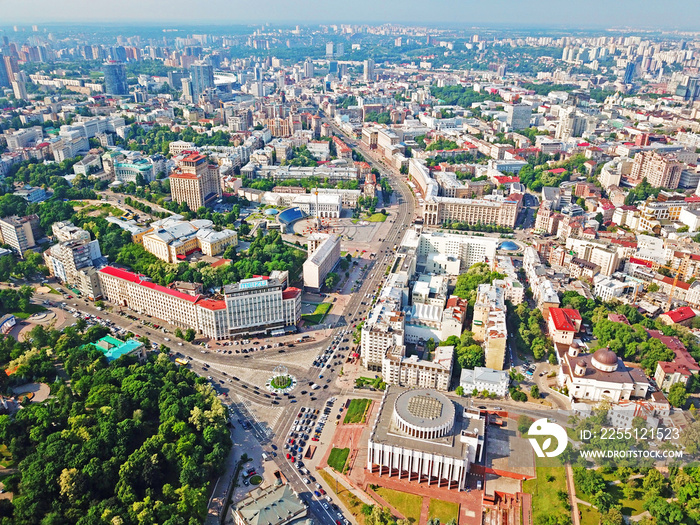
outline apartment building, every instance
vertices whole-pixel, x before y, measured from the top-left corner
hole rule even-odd
[[[616,248],[602,243],[574,237],[568,237],[566,241],[566,249],[575,253],[579,259],[589,262],[593,265],[597,265],[601,274],[609,276],[616,272],[620,264],[620,260],[618,256],[618,252]]]
[[[525,301],[525,289],[519,279],[511,258],[506,256],[496,256],[496,271],[505,275],[504,279],[495,281],[498,286],[502,286],[505,290],[505,300],[510,301],[513,305],[517,305]]]
[[[340,259],[341,248],[340,247],[340,236],[333,234],[315,234],[315,240],[309,242],[309,249],[307,259],[303,265],[303,273],[304,287],[309,290],[318,291],[323,287],[326,277],[336,266]],[[322,235],[326,238],[322,240],[318,239]]]
[[[445,197],[432,197],[424,203],[423,212],[423,217],[425,226],[439,226],[447,222],[457,222],[472,225],[478,224],[491,225],[514,228],[518,213],[518,202],[509,198],[495,197],[488,199],[465,199]]]
[[[90,241],[90,233],[83,229],[76,226],[71,222],[55,222],[52,226],[52,232],[57,241],[62,242],[73,240],[83,240]]]
[[[407,230],[401,243],[400,253],[414,254],[425,267],[425,273],[458,275],[474,264],[486,262],[492,270],[495,265],[498,242],[497,238],[454,234],[441,231],[425,230],[417,228]]]
[[[195,210],[206,205],[213,200],[221,196],[221,187],[219,179],[219,167],[208,163],[207,157],[201,154],[192,152],[185,152],[183,157],[178,160],[178,166],[169,176],[172,199],[178,203],[186,202],[190,210]]]
[[[404,315],[400,308],[400,304],[390,301],[379,301],[375,306],[363,325],[361,332],[361,353],[363,366],[370,370],[381,371],[382,363],[387,350],[394,346],[402,346],[404,342]]]
[[[678,159],[675,154],[662,155],[655,151],[644,151],[636,154],[634,160],[629,181],[639,183],[644,179],[653,187],[658,187],[672,189],[678,188],[682,171],[684,166]]]
[[[21,256],[27,250],[37,245],[35,239],[39,237],[40,233],[39,222],[39,217],[35,214],[22,217],[12,216],[0,219],[0,243],[9,245],[13,249]]]
[[[454,346],[442,346],[435,348],[433,360],[420,359],[417,355],[405,356],[405,347],[401,345],[388,349],[382,361],[382,378],[386,383],[405,387],[426,388],[444,391],[449,391],[453,365],[454,353]]]
[[[475,340],[484,343],[486,366],[495,370],[503,370],[505,361],[507,342],[506,310],[505,301],[505,287],[494,284],[483,284],[478,287],[473,317],[472,330]]]

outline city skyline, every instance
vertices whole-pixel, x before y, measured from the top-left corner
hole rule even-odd
[[[528,3],[504,0],[488,5],[471,1],[444,0],[439,8],[426,13],[421,5],[390,0],[379,5],[363,0],[350,5],[340,2],[332,5],[315,0],[294,4],[273,0],[264,15],[248,10],[242,1],[210,0],[207,10],[193,13],[190,5],[180,0],[169,2],[167,12],[156,4],[146,6],[134,0],[126,0],[117,4],[79,0],[71,2],[72,8],[44,0],[28,3],[12,3],[0,0],[0,9],[7,24],[76,23],[130,23],[139,24],[155,22],[170,23],[208,23],[212,24],[287,23],[313,24],[319,23],[394,23],[475,25],[534,27],[618,28],[622,27],[687,30],[694,27],[693,21],[700,17],[700,4],[689,0],[681,0],[659,12],[651,0],[632,1],[624,0],[612,4],[603,0],[595,0],[579,5],[568,5],[561,10],[561,3],[554,0],[538,0]]]

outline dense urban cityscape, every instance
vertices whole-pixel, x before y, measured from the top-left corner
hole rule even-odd
[[[700,523],[700,54],[700,33],[656,28],[583,29],[572,18],[567,29],[396,23],[169,23],[117,24],[19,23],[0,26],[0,426],[0,524],[329,525],[667,525]]]

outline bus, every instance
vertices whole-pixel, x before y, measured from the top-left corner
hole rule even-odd
[[[188,366],[189,364],[189,363],[186,359],[182,358],[176,358],[175,361],[175,363],[181,366]]]

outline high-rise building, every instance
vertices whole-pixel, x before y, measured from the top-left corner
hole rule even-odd
[[[530,128],[530,120],[532,112],[532,107],[528,104],[510,104],[505,106],[507,117],[506,123],[510,128],[512,130],[520,130]]]
[[[364,61],[364,77],[363,77],[366,82],[370,82],[375,80],[375,75],[374,68],[375,64],[373,59],[368,59]]]
[[[123,63],[111,61],[103,64],[103,70],[105,82],[105,93],[111,95],[128,95],[129,91],[125,66]]]
[[[304,72],[303,74],[305,78],[313,78],[315,73],[314,68],[314,62],[309,59],[307,59],[304,63]]]
[[[12,84],[13,93],[15,98],[21,100],[28,100],[28,95],[25,82],[20,80],[14,80],[10,83]]]
[[[334,46],[333,42],[330,42],[326,43],[326,57],[328,58],[332,58],[334,55]]]
[[[0,87],[10,87],[10,76],[6,68],[5,61],[5,57],[0,53]]]
[[[194,211],[211,201],[221,196],[221,186],[219,180],[219,171],[218,166],[209,164],[206,156],[193,152],[185,152],[185,156],[178,161],[178,166],[169,177],[171,189],[172,200],[178,203],[186,202],[190,209]]]
[[[623,83],[626,84],[631,84],[633,80],[635,71],[635,63],[631,61],[627,63],[623,79]]]
[[[213,66],[202,61],[197,61],[190,68],[190,72],[192,96],[194,100],[198,100],[199,96],[208,89],[215,87],[214,81]]]
[[[39,219],[37,215],[30,215],[23,217],[11,216],[0,220],[0,243],[10,245],[17,253],[21,255],[27,250],[35,246],[36,244],[35,240],[40,233],[39,228]]]
[[[683,164],[679,162],[674,154],[662,155],[654,151],[639,152],[635,155],[630,178],[640,182],[645,178],[652,187],[658,187],[672,189],[678,188],[681,175],[683,168]]]

